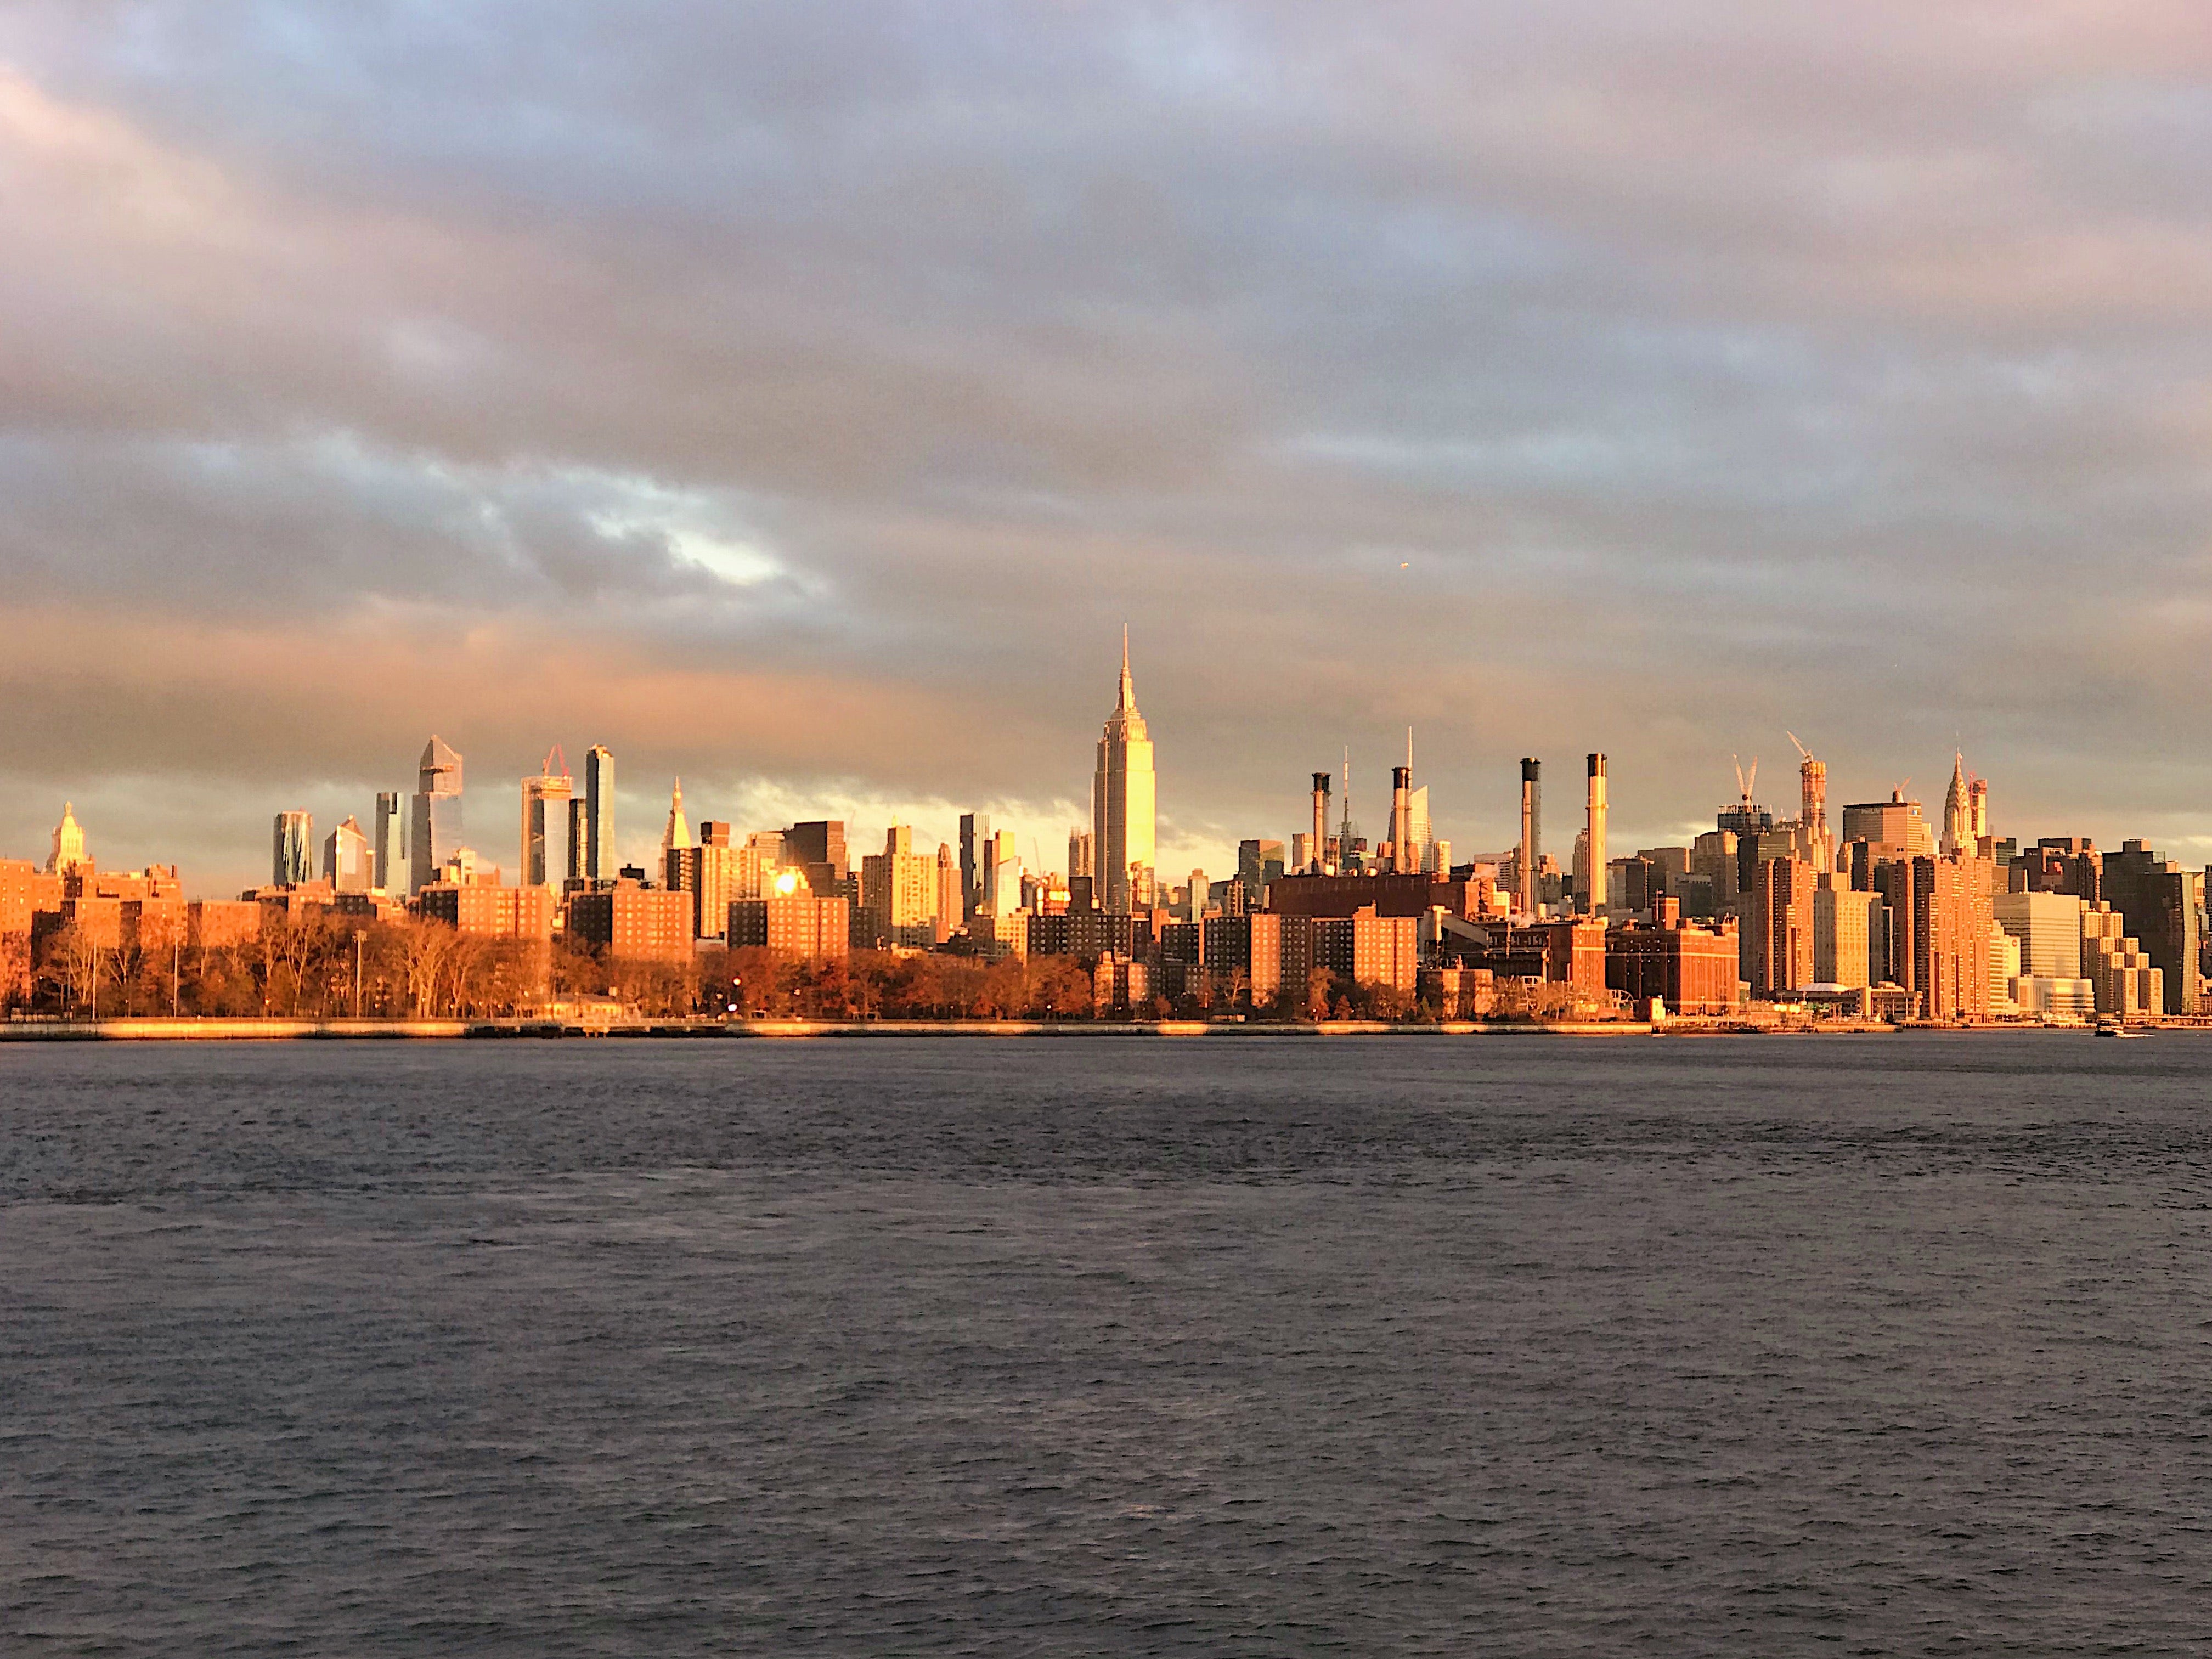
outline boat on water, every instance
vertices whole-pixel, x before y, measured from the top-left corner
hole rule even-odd
[[[2150,1036],[2149,1030],[2138,1027],[2131,1027],[2118,1020],[2108,1018],[2099,1021],[2094,1034],[2099,1037],[2125,1038],[2138,1038]]]

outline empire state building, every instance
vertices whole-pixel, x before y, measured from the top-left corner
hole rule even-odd
[[[1116,708],[1106,721],[1099,741],[1093,789],[1093,830],[1098,899],[1110,913],[1131,914],[1139,898],[1149,899],[1155,853],[1155,781],[1152,749],[1145,720],[1136,707],[1128,658],[1126,627]]]

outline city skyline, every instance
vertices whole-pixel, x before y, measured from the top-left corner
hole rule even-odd
[[[418,756],[416,791],[373,791],[379,806],[395,793],[406,803],[404,845],[395,847],[393,881],[403,893],[433,878],[447,856],[464,846],[510,884],[528,883],[532,861],[557,888],[562,853],[570,873],[609,879],[621,866],[635,866],[657,880],[674,817],[683,800],[680,776],[671,775],[675,800],[653,797],[649,781],[626,796],[608,792],[604,805],[591,781],[602,767],[609,779],[623,772],[608,744],[592,744],[580,769],[557,781],[550,770],[563,750],[559,742],[513,785],[522,811],[511,847],[502,843],[496,821],[473,837],[461,825],[463,752],[434,732]],[[1078,803],[1059,799],[1066,829],[1055,836],[1053,817],[997,801],[986,805],[933,800],[909,804],[875,819],[839,812],[857,798],[834,791],[822,797],[741,785],[696,814],[700,822],[716,813],[745,830],[829,817],[845,823],[853,846],[872,845],[894,829],[912,831],[924,849],[940,842],[950,850],[961,847],[964,816],[975,814],[992,831],[1011,835],[1024,867],[1030,874],[1068,873],[1062,836],[1089,835],[1096,844],[1108,817],[1104,805],[1109,748],[1119,754],[1121,732],[1141,748],[1147,817],[1154,809],[1149,800],[1152,746],[1133,694],[1128,635],[1124,629],[1116,698],[1105,723],[1106,738],[1095,741],[1090,800]],[[1539,757],[1521,757],[1515,765],[1515,792],[1504,811],[1449,814],[1429,823],[1430,782],[1413,769],[1413,731],[1405,732],[1406,766],[1382,768],[1391,783],[1376,791],[1382,805],[1370,818],[1361,812],[1359,792],[1335,782],[1328,809],[1382,840],[1390,838],[1402,807],[1411,825],[1418,811],[1415,866],[1427,867],[1419,851],[1443,847],[1456,862],[1510,855],[1523,837],[1522,796]],[[2078,826],[2002,822],[1989,816],[1990,780],[1967,768],[1963,750],[1953,750],[1951,774],[1940,797],[1913,788],[1911,776],[1899,778],[1887,794],[1871,789],[1850,799],[1834,797],[1838,812],[1908,801],[1929,824],[1929,850],[1950,851],[1999,830],[2023,846],[2043,836],[2081,833]],[[1758,757],[1746,771],[1738,756],[1730,755],[1739,798],[1720,799],[1706,817],[1653,828],[1637,819],[1612,819],[1611,757],[1596,750],[1577,761],[1577,775],[1590,772],[1591,800],[1603,802],[1601,846],[1624,856],[1638,846],[1682,844],[1765,803],[1757,798]],[[1256,836],[1288,842],[1301,828],[1312,798],[1308,793],[1267,822],[1233,825],[1213,842],[1158,839],[1153,868],[1164,890],[1189,869],[1203,869],[1217,878],[1237,872],[1238,842]],[[260,873],[234,883],[217,873],[196,875],[173,855],[148,854],[124,841],[106,856],[95,847],[92,856],[110,867],[179,863],[185,886],[195,896],[209,896],[259,882]],[[1771,817],[1789,817],[1794,803],[1825,816],[1829,799],[1829,767],[1785,732],[1804,763],[1789,777],[1795,786],[1804,771],[1818,780],[1802,782],[1803,799],[1779,796]],[[319,809],[294,805],[274,808],[281,872],[288,821],[318,875],[325,855],[313,833]],[[1496,839],[1458,840],[1433,834],[1437,823],[1505,817],[1510,832]],[[603,860],[590,851],[593,823],[605,822],[608,815],[617,823],[617,854]],[[344,804],[350,797],[325,785],[323,793],[338,801],[336,814],[374,850],[374,842]],[[544,801],[572,810],[557,835],[549,836]],[[72,796],[64,799],[62,823],[82,841],[86,836]],[[2107,846],[2132,839],[2159,841],[2138,830],[2087,836]],[[1580,830],[1567,830],[1573,838],[1577,891],[1586,878]],[[426,799],[434,803],[434,829],[426,843],[416,808]],[[269,854],[240,861],[240,871],[269,872]],[[1543,848],[1556,848],[1565,837],[1556,818]],[[0,857],[36,858],[29,849],[16,854],[0,843]],[[2184,837],[2171,850],[2185,855],[2194,843]],[[750,803],[750,812],[731,811],[731,798]],[[270,818],[264,815],[259,833],[266,848]],[[49,844],[58,832],[50,824],[45,833]],[[449,785],[450,795],[424,793]],[[865,802],[881,810],[880,798]],[[1574,823],[1590,822],[1586,811]]]
[[[983,804],[1044,842],[1079,822],[1097,709],[1081,663],[1126,617],[1144,641],[1146,714],[1160,732],[1161,861],[1216,863],[1242,825],[1297,826],[1302,778],[1350,744],[1370,825],[1406,724],[1419,726],[1438,837],[1480,849],[1510,842],[1516,759],[1608,754],[1617,838],[1672,837],[1707,815],[1724,759],[1807,737],[1850,795],[1875,795],[1963,746],[2024,823],[2212,850],[2212,761],[2197,738],[2197,663],[2212,643],[2201,429],[2211,284],[2192,105],[2170,93],[2212,53],[2186,8],[1765,18],[1741,56],[1686,48],[1748,26],[1729,6],[1417,9],[1418,27],[1367,31],[1333,8],[978,8],[920,28],[797,9],[662,29],[556,6],[477,32],[378,7],[266,11],[152,3],[128,13],[33,3],[0,17],[0,173],[11,186],[1,460],[1,847],[34,851],[67,797],[124,852],[246,878],[277,801],[331,821],[406,774],[407,744],[440,730],[495,776],[522,777],[555,740],[608,744],[634,824],[678,774],[726,814],[772,817],[770,797],[880,823]]]

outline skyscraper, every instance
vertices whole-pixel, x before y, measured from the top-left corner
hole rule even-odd
[[[1989,872],[1984,861],[1967,856],[1912,860],[1914,981],[1924,1016],[1939,1019],[1974,1018],[1988,1015],[1990,934],[1995,924]]]
[[[786,865],[802,870],[813,890],[824,898],[841,892],[851,872],[843,820],[818,820],[796,823],[781,833],[781,859]]]
[[[963,922],[982,908],[987,845],[992,838],[988,814],[971,812],[961,815],[958,824],[958,864],[962,884]]]
[[[680,778],[674,780],[669,817],[661,844],[662,865],[667,866],[671,854],[688,851],[693,845],[691,833],[684,811]]]
[[[463,828],[463,757],[434,734],[418,763],[418,789],[411,804],[410,894],[438,878],[442,865],[461,846]]]
[[[1842,810],[1842,834],[1845,842],[1865,842],[1870,863],[1934,854],[1936,849],[1934,829],[1921,817],[1918,802],[1905,799],[1900,790],[1893,790],[1888,801],[1846,805]]]
[[[73,814],[73,804],[66,802],[63,817],[52,833],[52,848],[45,873],[64,875],[88,861],[83,835]]]
[[[1146,722],[1134,701],[1126,627],[1116,707],[1105,723],[1097,747],[1093,792],[1094,853],[1102,905],[1109,913],[1128,914],[1133,910],[1139,887],[1148,887],[1155,854],[1155,779],[1152,747]]]
[[[1434,836],[1430,815],[1429,790],[1425,784],[1412,790],[1408,802],[1408,840],[1415,856],[1413,869],[1423,873],[1442,873],[1437,870],[1437,842]]]
[[[1794,733],[1788,733],[1801,752],[1801,809],[1799,817],[1801,854],[1823,874],[1833,872],[1836,863],[1826,817],[1826,767],[1796,739]]]
[[[594,745],[586,752],[585,785],[586,843],[584,850],[583,877],[588,885],[614,880],[618,868],[614,816],[615,792],[613,755],[604,745]]]
[[[2161,969],[2165,1012],[2179,1015],[2198,1012],[2200,951],[2198,915],[2203,901],[2203,873],[2160,857],[2141,840],[2127,840],[2119,850],[2103,854],[2101,884],[2104,897],[2124,919],[2126,933],[2137,939],[2150,963]]]
[[[1093,853],[1095,843],[1092,831],[1072,828],[1069,834],[1067,875],[1071,882],[1078,878],[1089,879],[1095,876]]]
[[[1940,852],[1947,857],[1964,853],[1971,857],[1974,848],[1970,814],[1968,782],[1963,769],[1963,753],[1954,753],[1954,771],[1946,795]]]
[[[1754,996],[1771,997],[1778,992],[1800,988],[1813,982],[1818,933],[1816,912],[1817,872],[1811,863],[1785,856],[1765,860],[1758,866],[1752,928],[1753,941],[1750,981]]]
[[[1886,913],[1878,893],[1849,888],[1842,877],[1830,871],[1818,875],[1813,908],[1814,949],[1813,982],[1855,988],[1871,986],[1886,977],[1886,938],[1881,920]]]
[[[936,940],[942,944],[964,922],[965,902],[956,858],[950,844],[940,842],[937,856],[937,912]]]
[[[588,867],[591,832],[589,802],[579,794],[571,798],[568,804],[568,830],[566,870],[567,884],[571,890],[584,890],[589,888]]]
[[[1021,883],[1023,872],[1013,833],[1002,830],[992,837],[984,848],[984,878],[981,912],[997,917],[1009,916],[1022,908]]]
[[[1809,837],[1824,843],[1827,836],[1826,803],[1826,769],[1824,763],[1807,752],[1801,762],[1801,820]]]
[[[378,890],[389,891],[392,884],[395,866],[405,847],[401,797],[398,792],[379,792],[373,817],[374,864],[371,885]]]
[[[521,818],[520,883],[526,887],[550,885],[557,874],[565,872],[571,859],[552,857],[550,848],[554,838],[568,839],[574,786],[562,751],[557,746],[544,758],[539,775],[521,780]]]
[[[325,841],[323,849],[323,878],[337,893],[362,893],[373,885],[374,867],[368,836],[350,815]]]
[[[724,937],[730,904],[738,898],[757,896],[757,876],[751,893],[741,892],[744,849],[732,844],[729,823],[702,819],[697,827],[696,845],[665,849],[663,859],[665,887],[691,895],[693,904],[693,933],[699,939]]]
[[[312,815],[306,811],[285,811],[275,814],[272,840],[272,884],[278,886],[298,886],[313,880],[313,847]]]
[[[1283,842],[1265,837],[1242,840],[1238,851],[1238,879],[1243,887],[1252,908],[1259,908],[1267,888],[1287,872]]]
[[[871,927],[881,930],[890,944],[901,945],[927,945],[938,940],[939,862],[935,855],[915,853],[910,828],[895,824],[887,829],[884,853],[862,856],[860,883],[862,906],[872,917]]]

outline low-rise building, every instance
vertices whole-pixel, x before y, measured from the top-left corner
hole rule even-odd
[[[1726,923],[1716,929],[1679,921],[1671,926],[1638,925],[1614,929],[1604,935],[1606,984],[1636,1003],[1660,1000],[1670,1012],[1690,1014],[1725,1014],[1741,1006],[1740,956],[1735,923]]]
[[[567,895],[567,936],[571,939],[599,949],[618,959],[687,963],[693,955],[691,896],[684,892],[647,888],[630,878],[619,878],[610,886],[596,891],[577,891]]]
[[[186,906],[186,944],[195,950],[222,948],[246,943],[259,937],[264,915],[261,904],[251,899],[230,901],[193,901]]]
[[[2017,1012],[2024,1018],[2055,1017],[2087,1018],[2094,1016],[2097,1008],[2094,983],[2084,977],[2058,978],[2025,975],[2014,979],[2009,992]]]
[[[1316,920],[1309,916],[1260,912],[1248,915],[1211,916],[1197,926],[1203,960],[1218,989],[1226,990],[1241,975],[1255,1006],[1262,1006],[1283,996],[1302,1001],[1316,960]],[[1352,944],[1352,973],[1358,974],[1360,959],[1356,931]],[[1401,921],[1419,927],[1418,918],[1389,918],[1394,939]],[[1372,957],[1376,948],[1371,929],[1368,953]]]
[[[728,913],[727,938],[732,948],[754,945],[811,963],[845,959],[849,955],[851,927],[848,901],[842,896],[821,896],[802,884],[796,890],[732,902]]]
[[[550,887],[507,887],[483,882],[457,884],[441,881],[426,884],[416,896],[416,907],[425,919],[440,921],[468,936],[537,941],[549,941],[553,931],[555,896]]]
[[[1123,956],[1109,955],[1099,957],[1091,968],[1094,1010],[1100,1014],[1131,1012],[1144,1006],[1153,994],[1148,963]]]
[[[1478,917],[1495,912],[1495,880],[1486,878],[1462,880],[1427,874],[1394,873],[1369,876],[1284,875],[1272,881],[1267,890],[1267,908],[1277,914],[1348,920],[1364,908],[1385,919],[1415,917],[1438,907],[1456,916]]]

